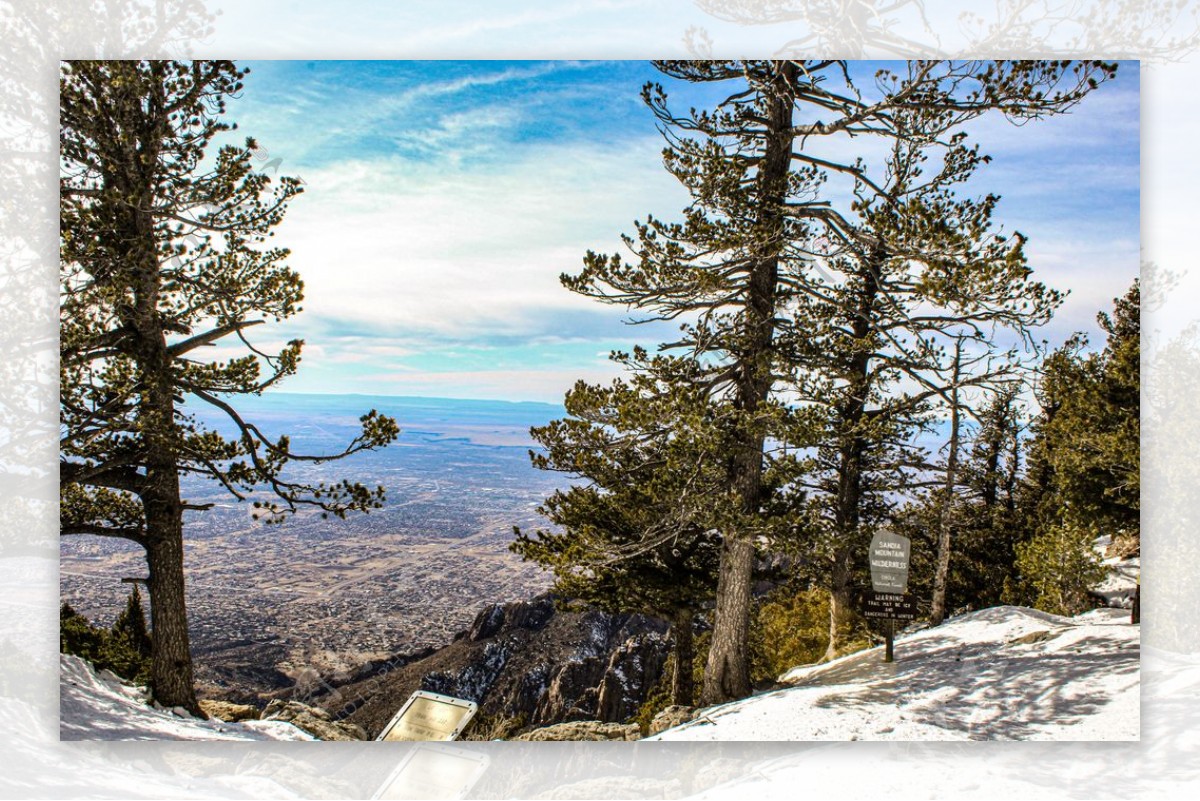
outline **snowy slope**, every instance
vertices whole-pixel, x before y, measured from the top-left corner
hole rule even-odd
[[[1140,628],[1129,624],[1129,611],[1103,608],[1069,619],[1030,609],[1009,606],[986,609],[949,620],[941,626],[897,637],[894,664],[882,663],[882,647],[860,652],[826,664],[793,669],[782,680],[794,686],[706,710],[699,719],[649,739],[697,741],[702,740],[1139,740]]]
[[[288,723],[277,721],[250,721],[242,723],[229,723],[215,719],[201,720],[181,712],[176,713],[151,706],[146,701],[144,688],[126,686],[110,673],[97,674],[89,663],[77,657],[61,654],[60,671],[60,739],[68,740],[313,740],[311,736]]]

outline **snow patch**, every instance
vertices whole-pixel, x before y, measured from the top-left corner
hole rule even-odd
[[[1140,728],[1140,627],[1130,624],[1127,610],[1098,609],[1071,619],[1021,607],[993,607],[948,620],[941,626],[897,637],[895,663],[882,662],[882,647],[859,652],[825,664],[797,667],[779,679],[794,686],[703,710],[696,720],[648,739],[660,740],[1138,740]]]
[[[253,721],[230,723],[215,719],[201,720],[181,709],[169,710],[148,704],[146,688],[126,684],[107,670],[98,675],[91,664],[81,658],[63,654],[60,658],[60,739],[68,740],[313,740],[311,736],[290,724],[277,721]]]

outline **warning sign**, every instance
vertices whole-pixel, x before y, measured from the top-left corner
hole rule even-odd
[[[889,593],[873,592],[867,594],[865,598],[863,616],[869,618],[879,618],[897,620],[913,620],[916,616],[916,597],[908,593]]]

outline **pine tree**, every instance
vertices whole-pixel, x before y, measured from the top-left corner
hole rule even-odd
[[[1024,256],[1024,236],[995,231],[996,195],[964,196],[961,189],[989,159],[957,129],[968,119],[1000,108],[1016,118],[1063,112],[1094,86],[1092,78],[1083,78],[1063,94],[1042,93],[1039,82],[1060,80],[1066,65],[1054,64],[1047,74],[1004,63],[977,73],[983,103],[963,102],[961,83],[933,81],[920,90],[920,102],[898,104],[888,120],[895,129],[892,149],[872,171],[860,161],[854,170],[853,215],[836,217],[826,228],[819,269],[798,273],[795,325],[780,341],[795,366],[794,390],[799,401],[826,410],[812,497],[824,521],[824,551],[830,565],[831,619],[827,659],[835,656],[853,621],[853,597],[870,534],[893,519],[897,497],[921,486],[930,470],[942,470],[946,511],[953,503],[957,448],[941,469],[913,444],[915,433],[932,425],[939,408],[953,421],[964,411],[968,393],[1013,381],[1026,366],[1020,352],[1037,353],[1031,331],[1048,320],[1063,296],[1033,278]],[[929,76],[930,64],[910,64],[902,77],[881,72],[876,83],[894,83],[900,96]],[[1109,64],[1076,65],[1077,75],[1112,74]],[[943,513],[934,524],[946,535],[951,518]],[[1012,91],[1018,109],[1006,107],[1003,93]],[[940,537],[941,556],[949,558],[949,541]],[[1031,106],[1021,104],[1027,95],[1042,98]],[[962,78],[959,64],[943,67]]]
[[[800,535],[804,515],[792,508],[808,495],[802,476],[813,460],[795,455],[825,441],[817,460],[825,473],[814,489],[834,497],[824,541],[832,576],[831,653],[849,614],[852,572],[869,500],[886,498],[882,484],[863,474],[869,458],[894,478],[910,466],[895,448],[924,402],[943,393],[945,384],[925,388],[926,396],[907,398],[887,420],[869,405],[897,380],[904,361],[937,356],[926,330],[1003,324],[1009,309],[989,305],[1006,280],[1031,288],[1016,245],[986,235],[994,200],[959,201],[951,190],[984,159],[952,129],[992,110],[1022,120],[1067,110],[1115,68],[1096,62],[912,62],[897,74],[880,70],[868,92],[859,87],[846,64],[833,61],[657,62],[660,71],[676,80],[727,87],[713,109],[674,114],[661,85],[648,85],[642,93],[667,136],[664,165],[692,194],[681,224],[650,217],[625,241],[635,261],[589,252],[582,273],[564,277],[565,286],[585,296],[639,310],[642,319],[683,320],[679,339],[623,359],[629,372],[647,377],[645,402],[688,386],[704,395],[712,453],[722,454],[723,476],[708,494],[722,545],[712,640],[701,702],[716,703],[749,693],[747,632],[756,546]],[[884,139],[892,151],[886,164],[873,175],[861,159],[838,160],[821,151],[820,141],[853,136]],[[901,285],[913,301],[928,299],[950,309],[975,303],[973,318],[928,320],[907,305],[894,317],[895,291]],[[913,336],[894,361],[881,366],[872,361],[878,342],[895,342],[900,324]],[[920,178],[928,148],[941,148],[944,162],[931,179]],[[914,279],[905,266],[914,260],[929,268]],[[832,184],[850,187],[834,200],[828,196]],[[963,260],[979,266],[959,281]],[[668,430],[679,423],[661,419],[656,424]],[[890,277],[891,286],[881,292],[880,276]],[[794,449],[789,457],[776,449],[780,443]]]
[[[152,653],[152,646],[150,634],[147,626],[140,593],[136,584],[134,584],[124,609],[114,622],[112,629],[113,633],[126,641],[134,652],[148,661]]]
[[[296,371],[303,343],[295,339],[276,352],[265,352],[247,339],[248,329],[299,312],[303,283],[284,263],[289,251],[267,241],[301,187],[294,178],[272,179],[252,170],[253,139],[208,153],[215,137],[233,128],[222,120],[228,99],[241,93],[245,71],[226,61],[64,62],[61,74],[60,478],[61,533],[121,537],[142,545],[148,562],[153,641],[151,688],[158,702],[197,712],[184,597],[183,512],[204,509],[181,496],[180,477],[205,476],[242,501],[263,488],[252,503],[268,521],[277,521],[303,505],[338,515],[380,506],[384,491],[344,481],[330,485],[291,481],[283,470],[292,459],[323,461],[389,443],[398,433],[395,422],[372,411],[362,417],[362,432],[339,454],[309,456],[293,452],[285,435],[273,440],[238,412],[233,397],[258,394]],[[238,432],[231,440],[201,425],[183,401],[218,409]],[[237,355],[204,359],[202,350],[217,343],[240,349]]]
[[[659,395],[655,405],[638,402],[639,392],[621,380],[606,388],[578,384],[566,399],[572,417],[532,430],[546,451],[531,453],[535,466],[587,476],[589,484],[554,492],[539,510],[559,528],[526,534],[518,530],[511,550],[553,572],[557,594],[614,612],[644,612],[670,621],[674,657],[670,691],[671,703],[692,705],[693,625],[704,604],[714,597],[720,543],[711,525],[714,499],[708,496],[721,471],[709,444],[700,439],[707,427],[676,428],[668,434],[654,423],[664,420],[699,420],[683,408],[689,401],[686,393]],[[701,415],[704,407],[692,405],[690,412]]]
[[[1087,337],[1077,333],[1045,361],[1036,394],[1041,410],[1033,427],[1034,437],[1030,447],[1030,468],[1020,488],[1020,515],[1023,523],[1022,542],[1017,545],[1017,573],[1007,590],[1006,599],[1065,614],[1074,614],[1087,607],[1087,591],[1104,576],[1092,544],[1100,535],[1140,542],[1140,323],[1140,284],[1136,280],[1124,296],[1114,300],[1114,314],[1098,314],[1099,324],[1108,336],[1103,351],[1086,353]]]

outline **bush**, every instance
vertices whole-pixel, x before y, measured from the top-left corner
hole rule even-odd
[[[1107,572],[1093,546],[1094,535],[1087,530],[1057,526],[1023,543],[1016,545],[1018,577],[1006,589],[1006,602],[1029,606],[1054,614],[1072,616],[1092,608],[1094,604],[1089,596],[1089,591],[1103,580]]]
[[[817,588],[801,589],[785,586],[774,590],[756,603],[749,636],[751,681],[756,685],[766,682],[773,682],[783,673],[799,665],[815,663],[825,654],[829,640],[829,596],[826,590]]]
[[[88,619],[74,610],[69,604],[64,602],[60,609],[60,652],[78,656],[92,663],[97,670],[109,669],[121,678],[134,683],[147,684],[150,678],[150,636],[146,629],[139,596],[135,588],[128,604],[111,629],[94,626]]]
[[[640,705],[636,714],[631,721],[638,725],[642,737],[648,736],[650,724],[658,713],[672,705],[672,676],[676,655],[673,651],[668,657],[659,680],[648,692],[645,701]]]

